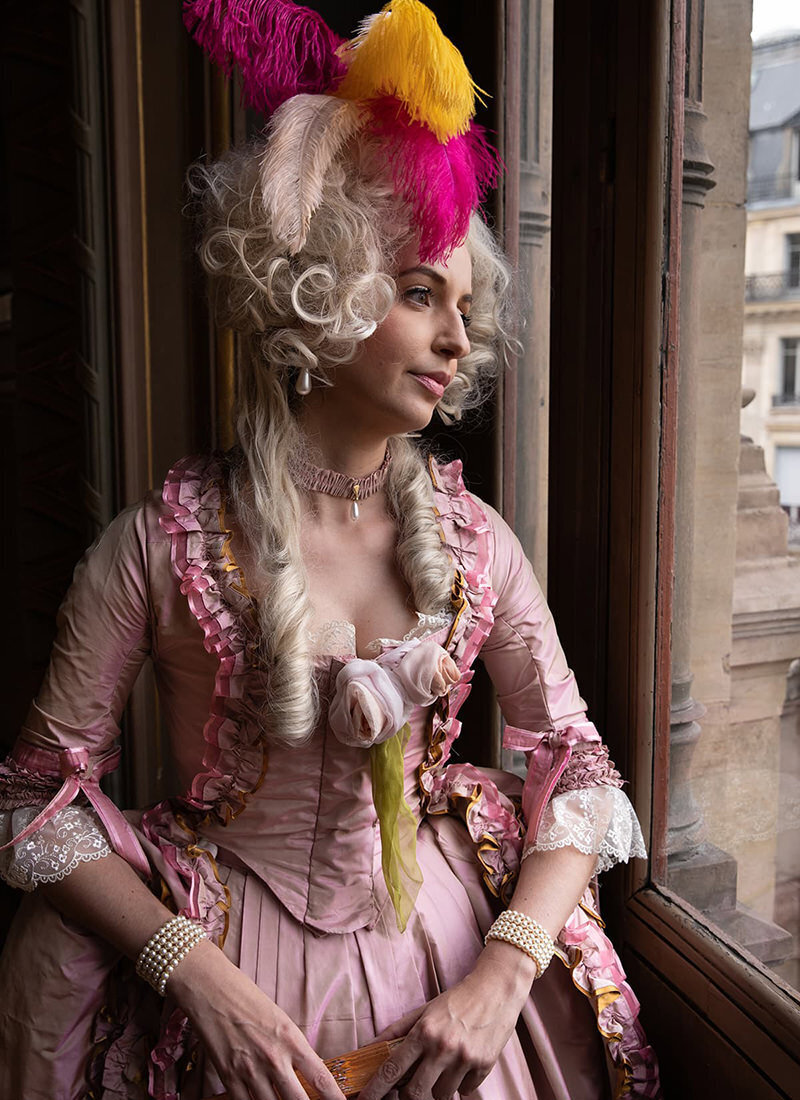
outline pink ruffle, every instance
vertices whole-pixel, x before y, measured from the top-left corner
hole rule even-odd
[[[477,856],[483,868],[484,882],[492,894],[508,903],[519,870],[523,839],[523,829],[516,806],[483,771],[471,765],[458,763],[446,766],[433,775],[427,810],[429,814],[455,813],[463,819],[476,849]]]
[[[492,543],[492,529],[487,515],[464,486],[461,460],[456,460],[442,467],[431,460],[430,468],[434,491],[434,504],[447,547],[465,581],[464,595],[467,603],[460,617],[450,648],[451,655],[463,670],[470,667],[494,623],[493,610],[498,598],[492,589],[490,570]]]
[[[161,527],[171,535],[171,560],[182,591],[204,634],[204,647],[218,659],[214,701],[203,733],[207,746],[202,770],[194,779],[186,800],[192,807],[213,812],[223,823],[239,813],[263,777],[267,754],[257,716],[257,702],[264,689],[248,658],[248,644],[253,638],[245,626],[252,611],[251,601],[237,582],[238,570],[226,552],[231,533],[223,527],[222,470],[217,459],[201,460],[190,457],[183,460],[169,471],[163,489],[163,500],[170,514],[160,517]]]
[[[203,733],[206,744],[202,767],[182,800],[166,800],[144,813],[141,824],[143,833],[154,846],[153,858],[181,913],[200,921],[212,938],[221,943],[226,933],[230,898],[226,887],[220,882],[213,855],[200,845],[197,831],[210,814],[225,824],[245,808],[248,798],[262,782],[267,766],[267,752],[258,718],[258,704],[264,690],[257,671],[252,666],[249,655],[252,604],[238,580],[238,570],[227,552],[230,534],[223,526],[222,471],[218,460],[187,458],[179,462],[166,476],[162,497],[168,512],[158,520],[171,538],[171,562],[192,612],[203,631],[205,649],[218,658],[214,697]],[[168,1019],[151,1054],[150,1091],[157,1100],[177,1100],[176,1064],[184,1050],[188,1022],[178,1010]]]
[[[494,623],[493,611],[497,598],[491,586],[490,566],[492,545],[492,531],[488,516],[466,489],[462,477],[462,464],[458,459],[441,467],[431,458],[429,468],[434,490],[434,505],[445,544],[464,583],[454,595],[455,624],[446,648],[462,673],[460,679],[442,698],[433,719],[428,754],[418,770],[424,806],[431,796],[436,771],[445,764],[462,727],[456,716],[470,692],[473,675],[471,666]]]
[[[618,1080],[615,1096],[639,1097],[643,1100],[658,1100],[662,1096],[656,1055],[648,1043],[638,1018],[640,1005],[626,978],[621,962],[597,915],[592,891],[588,888],[581,903],[570,916],[556,943],[562,959],[572,971],[574,983],[590,1000],[597,1014],[598,1028],[603,1036],[610,1056],[618,1072]]]
[[[569,791],[587,788],[600,785],[607,785],[619,788],[623,787],[623,780],[610,759],[607,746],[600,744],[592,744],[575,748],[568,763],[555,786],[553,796]]]
[[[0,766],[0,787],[2,791],[0,798],[0,810],[11,810],[23,807],[42,805],[50,801],[60,788],[62,781],[60,774],[45,775],[28,769],[9,756]]]

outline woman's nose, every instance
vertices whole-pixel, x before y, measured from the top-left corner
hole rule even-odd
[[[470,343],[462,314],[458,311],[456,316],[450,319],[442,326],[442,330],[437,335],[435,346],[437,353],[448,359],[460,359],[467,355],[471,349]]]

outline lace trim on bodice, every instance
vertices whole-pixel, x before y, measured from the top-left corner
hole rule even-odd
[[[332,620],[325,623],[317,630],[308,632],[312,654],[316,656],[351,657],[356,654],[356,629],[354,624],[347,620]],[[409,630],[402,639],[376,638],[365,647],[365,651],[370,657],[379,656],[384,649],[401,645],[413,639],[423,639],[450,625],[452,618],[452,611],[444,611],[434,614],[416,613],[418,620],[417,625]]]

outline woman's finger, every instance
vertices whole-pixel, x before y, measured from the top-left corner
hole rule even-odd
[[[485,1078],[489,1071],[483,1067],[467,1069],[466,1065],[462,1062],[447,1069],[440,1077],[432,1089],[433,1100],[448,1100],[457,1094],[464,1096],[476,1089]]]
[[[296,1070],[322,1100],[344,1100],[344,1095],[329,1069],[322,1060],[315,1056],[313,1058],[303,1057],[296,1060]],[[304,1090],[303,1097],[307,1096]]]
[[[435,1058],[429,1056],[422,1059],[408,1082],[400,1090],[400,1100],[426,1100],[434,1095],[434,1088],[447,1069],[447,1061],[441,1056]],[[459,1074],[459,1081],[463,1075],[463,1069]]]
[[[387,1027],[375,1037],[374,1042],[387,1041],[404,1037],[411,1029],[425,1010],[427,1004],[423,1004],[418,1008],[407,1013],[402,1017]]]
[[[490,1070],[471,1070],[464,1078],[458,1090],[463,1098],[472,1094],[485,1080],[488,1077]]]
[[[381,1100],[390,1095],[406,1075],[421,1055],[421,1047],[418,1041],[410,1037],[392,1051],[390,1055],[367,1083],[359,1094],[358,1100]]]

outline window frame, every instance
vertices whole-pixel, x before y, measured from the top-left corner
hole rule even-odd
[[[687,0],[672,0],[669,24],[662,22],[663,51],[669,50],[669,71],[663,148],[669,152],[660,169],[665,199],[662,268],[664,272],[660,350],[661,368],[660,425],[643,443],[651,460],[657,452],[657,489],[650,483],[643,502],[657,518],[657,565],[652,600],[646,591],[636,613],[639,627],[633,635],[645,640],[654,629],[653,704],[649,722],[641,714],[633,747],[637,780],[652,768],[651,866],[648,873],[628,873],[624,920],[626,957],[632,972],[650,971],[661,983],[668,984],[686,1010],[702,1019],[724,1045],[740,1057],[731,1061],[731,1085],[737,1061],[748,1065],[763,1082],[763,1095],[792,1095],[800,1072],[800,999],[795,991],[719,930],[710,928],[705,918],[666,886],[667,797],[669,773],[670,647],[673,589],[671,564],[674,550],[678,428],[677,409],[678,357],[680,345],[680,310],[681,232],[685,83],[675,75],[684,73],[686,62],[683,28],[687,17]],[[652,664],[647,653],[640,651],[632,656],[641,664],[640,677],[645,683]],[[685,1095],[705,1095],[709,1082],[702,1082],[702,1069]],[[631,531],[632,539],[652,540],[652,531]],[[690,1052],[703,1063],[703,1051]]]
[[[669,764],[670,656],[673,592],[683,178],[687,0],[638,5],[620,0],[604,7],[605,31],[588,1],[556,17],[553,195],[565,206],[576,201],[571,178],[594,188],[587,200],[613,209],[585,227],[583,210],[553,210],[555,295],[550,329],[553,350],[551,423],[550,598],[565,648],[615,759],[630,781],[629,792],[650,840],[651,862],[617,870],[606,877],[604,909],[633,986],[643,1003],[642,1022],[660,1056],[667,1094],[700,1098],[726,1084],[726,1097],[790,1097],[800,1074],[800,1005],[797,994],[739,946],[708,927],[703,917],[665,886]],[[607,96],[606,115],[588,123],[598,131],[574,140],[590,113],[579,89],[565,87],[567,73],[582,73],[589,63],[597,69],[591,94]],[[575,333],[589,315],[587,285],[603,304],[595,329],[606,350]],[[593,410],[604,423],[599,431],[590,423],[586,391],[599,395]],[[589,518],[575,515],[586,499],[595,510]],[[596,381],[606,368],[611,372],[603,387]]]
[[[781,352],[779,393],[784,397],[800,397],[800,356],[800,337],[780,337]],[[793,375],[793,384],[791,388],[787,387],[787,367],[791,358],[791,371]]]

